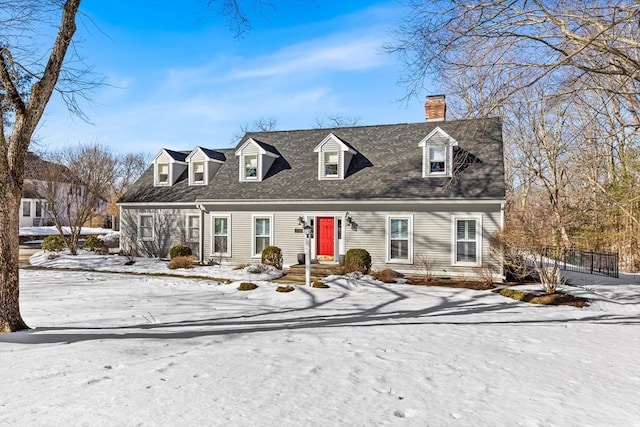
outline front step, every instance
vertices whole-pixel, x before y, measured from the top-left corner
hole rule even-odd
[[[320,281],[326,277],[332,275],[337,275],[342,274],[342,267],[337,264],[311,264],[311,282],[316,281]],[[305,283],[305,265],[296,264],[298,265],[292,265],[286,272],[285,276],[275,280],[273,282],[282,283]]]

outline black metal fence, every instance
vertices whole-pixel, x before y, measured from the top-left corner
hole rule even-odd
[[[562,270],[579,272],[583,273],[607,276],[617,278],[619,277],[618,263],[619,259],[618,253],[596,252],[570,248],[546,248],[543,252],[544,256],[558,261],[558,265]]]

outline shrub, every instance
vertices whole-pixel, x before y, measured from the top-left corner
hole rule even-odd
[[[277,292],[290,292],[294,290],[295,289],[293,286],[287,285],[280,285],[282,286],[278,286],[276,289]]]
[[[491,265],[485,262],[482,266],[474,267],[473,269],[478,279],[480,284],[487,288],[491,288],[496,278],[496,275]]]
[[[262,252],[261,264],[274,266],[277,269],[281,270],[282,268],[283,259],[282,252],[280,248],[276,246],[266,246]]]
[[[193,256],[192,251],[190,247],[180,244],[182,245],[177,245],[172,247],[170,250],[170,259],[173,259],[175,257],[180,257]]]
[[[313,281],[312,283],[312,287],[315,288],[329,288],[330,286],[321,281]]]
[[[108,249],[106,245],[102,240],[95,236],[91,235],[86,238],[82,247],[86,250],[93,251],[100,254],[108,254]]]
[[[194,260],[192,256],[176,256],[169,261],[168,266],[169,269],[188,268],[193,268],[193,266]]]
[[[371,257],[367,250],[363,249],[355,248],[347,251],[345,255],[345,272],[351,272],[358,271],[366,274],[369,272],[371,265]]]
[[[415,259],[415,264],[416,268],[420,274],[424,277],[424,282],[430,282],[436,279],[435,271],[435,263],[432,259],[425,255],[418,255]]]
[[[65,247],[65,243],[63,238],[59,235],[50,235],[45,237],[41,245],[41,249],[45,251],[52,252],[57,252],[62,251]]]
[[[252,290],[256,289],[258,287],[255,283],[247,282],[241,282],[237,289],[241,291],[245,291]]]
[[[379,270],[372,272],[372,276],[376,278],[376,279],[385,283],[395,283],[397,278],[403,277],[401,276],[403,275],[395,271],[387,268],[388,269]]]

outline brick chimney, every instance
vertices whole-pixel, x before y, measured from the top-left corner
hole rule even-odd
[[[444,121],[446,118],[446,106],[445,95],[432,95],[426,97],[425,106],[425,117],[427,122],[440,121]]]

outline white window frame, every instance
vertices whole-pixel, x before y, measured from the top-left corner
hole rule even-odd
[[[199,244],[201,231],[200,219],[200,215],[198,214],[187,214],[186,217],[186,222],[185,226],[186,232],[186,241],[189,242],[198,242]],[[195,228],[191,226],[191,222],[189,221],[193,218],[197,218],[197,225],[198,235],[195,239],[191,237],[190,231]]]
[[[255,181],[259,180],[260,170],[260,154],[246,154],[242,156],[242,173],[243,181]],[[250,157],[255,157],[256,161],[256,172],[255,176],[248,176],[247,173],[248,170],[247,165],[247,158],[252,158]]]
[[[425,146],[425,150],[424,157],[425,157],[424,172],[425,176],[441,177],[442,176],[450,176],[451,168],[450,161],[451,163],[451,146],[442,144],[431,144],[427,143]],[[444,171],[432,171],[431,168],[432,159],[431,158],[431,149],[436,149],[444,151]]]
[[[169,162],[158,162],[156,163],[155,172],[155,182],[157,186],[168,186],[170,185],[171,177],[171,166]],[[167,168],[167,180],[165,181],[161,181],[160,178],[161,166],[163,166],[164,164]]]
[[[137,237],[139,241],[155,241],[155,213],[139,213],[138,216],[138,222]],[[145,226],[145,228],[151,227],[151,237],[143,237],[141,232],[142,228],[142,217],[151,217],[151,226]]]
[[[231,215],[226,215],[214,214],[211,219],[211,256],[222,256],[231,257],[232,250],[231,249],[232,238],[231,227]],[[215,240],[216,236],[215,231],[215,219],[225,219],[227,222],[227,231],[226,235],[227,245],[227,252],[215,252]]]
[[[386,263],[413,264],[413,215],[387,215],[386,218],[385,234],[386,250]],[[408,228],[408,255],[407,259],[395,258],[391,257],[391,220],[406,220]]]
[[[207,169],[205,161],[197,161],[193,162],[190,162],[191,178],[191,184],[194,185],[202,185],[206,184],[206,169]],[[201,164],[202,168],[202,179],[200,180],[196,179],[196,166]]]
[[[452,217],[452,265],[457,266],[481,266],[483,262],[482,251],[482,240],[483,236],[482,231],[483,227],[481,215],[462,215]],[[476,262],[458,261],[458,250],[457,225],[458,221],[470,221],[472,220],[476,222],[475,236]],[[464,239],[459,241],[465,241]]]
[[[322,167],[321,172],[322,178],[335,179],[340,177],[340,169],[342,157],[341,155],[341,151],[322,151]],[[336,168],[335,174],[327,174],[327,165],[332,165],[335,164]],[[331,162],[331,163],[327,161],[328,157],[332,155],[336,155],[337,159],[335,163]]]
[[[267,215],[252,215],[252,232],[251,230],[252,237],[252,258],[260,258],[262,254],[256,252],[257,248],[256,241],[257,237],[269,237],[269,242],[266,246],[270,246],[274,245],[274,215],[265,214]],[[256,235],[256,219],[269,219],[269,235]]]

